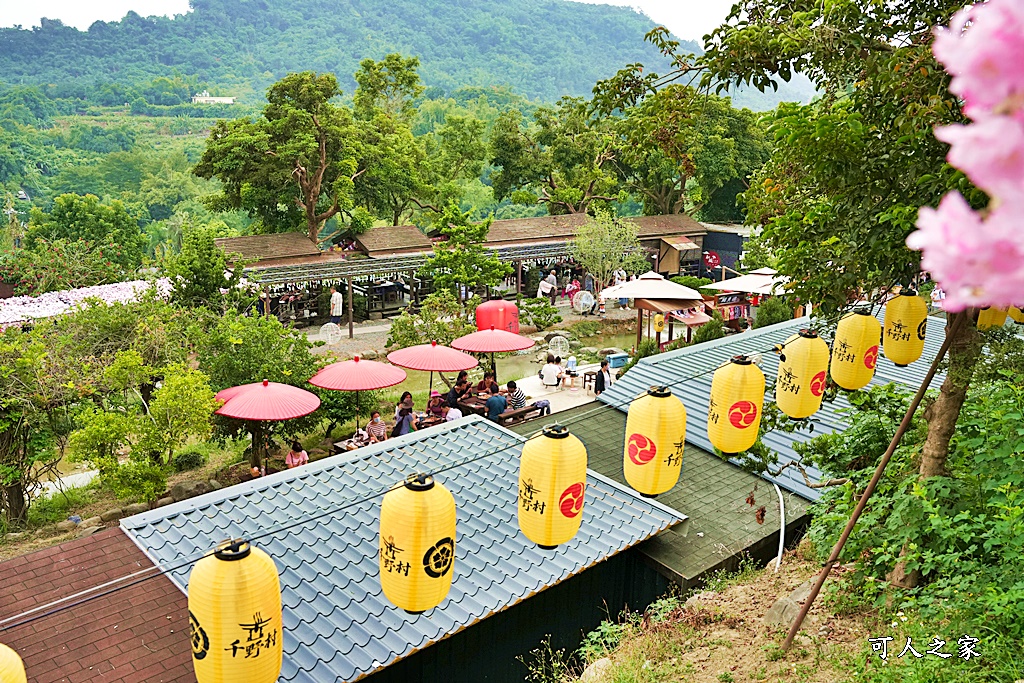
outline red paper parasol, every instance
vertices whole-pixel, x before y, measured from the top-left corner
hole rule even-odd
[[[262,422],[267,421],[277,421],[298,418],[314,412],[320,405],[320,400],[315,394],[294,386],[264,380],[263,382],[232,387],[217,393],[216,399],[226,402],[214,413],[227,417],[249,421],[254,423],[251,429],[253,461],[258,464],[260,460],[260,451],[264,449]],[[264,457],[263,473],[266,474],[266,461]]]
[[[495,381],[497,381],[494,352],[509,352],[523,350],[534,346],[535,342],[530,339],[492,326],[491,328],[466,335],[457,339],[452,342],[452,347],[463,351],[481,353],[491,353],[492,369],[495,373]]]
[[[361,359],[357,354],[352,360],[337,362],[323,368],[309,380],[310,384],[324,389],[356,392],[386,388],[400,383],[406,379],[407,375],[405,371],[392,365]],[[359,417],[357,413],[356,420],[356,428],[359,429]]]
[[[216,411],[217,415],[252,421],[277,421],[298,418],[314,412],[320,406],[320,400],[315,394],[294,386],[266,381],[225,389],[216,395],[216,399],[227,401]]]
[[[326,389],[344,391],[359,391],[381,389],[398,384],[405,380],[407,375],[403,370],[393,365],[361,359],[357,356],[351,360],[334,363],[323,368],[309,380],[310,384]]]
[[[454,372],[470,369],[478,365],[478,361],[469,355],[433,341],[429,344],[425,344],[399,349],[387,355],[388,360],[395,365],[410,369],[431,372],[430,388],[432,391],[432,375],[433,371],[444,372]]]

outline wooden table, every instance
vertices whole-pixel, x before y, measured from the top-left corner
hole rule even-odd
[[[487,411],[486,404],[486,399],[476,396],[472,396],[457,402],[464,414],[476,414],[482,416],[486,416]]]
[[[424,429],[445,423],[445,418],[438,416],[428,416],[419,419],[417,423],[417,429]]]

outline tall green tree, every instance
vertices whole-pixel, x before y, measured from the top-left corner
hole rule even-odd
[[[815,302],[822,313],[835,314],[861,293],[878,298],[896,283],[908,284],[919,268],[919,255],[904,246],[920,206],[934,206],[948,190],[959,190],[976,206],[984,205],[986,197],[945,161],[946,146],[933,137],[933,127],[965,121],[958,99],[949,92],[949,78],[931,54],[932,27],[946,23],[963,4],[954,0],[900,0],[886,4],[839,0],[823,4],[812,0],[745,0],[734,6],[727,23],[707,37],[704,84],[739,82],[772,89],[798,71],[809,75],[823,94],[813,105],[781,105],[768,128],[777,148],[746,196],[752,221],[764,225],[762,237],[801,300]],[[935,400],[924,410],[928,433],[921,447],[919,475],[924,479],[945,474],[949,447],[979,353],[979,334],[973,325],[964,325],[951,342],[948,373]],[[909,586],[917,582],[911,567],[900,564],[892,580]]]
[[[130,215],[122,202],[115,200],[104,202],[94,195],[63,194],[55,198],[50,211],[32,208],[26,238],[30,248],[41,240],[51,241],[58,240],[74,241],[82,240],[101,250],[104,245],[117,245],[117,250],[106,254],[108,260],[126,269],[133,269],[141,264],[145,239],[135,219]]]
[[[646,215],[658,215],[699,211],[724,186],[735,179],[745,184],[752,173],[760,168],[768,158],[768,144],[753,112],[733,108],[729,99],[700,92],[692,87],[673,84],[650,94],[612,120],[617,139],[617,148],[612,163],[629,190],[642,201]],[[737,191],[733,190],[732,201],[734,205]]]
[[[172,301],[184,307],[204,306],[216,310],[221,309],[226,295],[221,291],[233,292],[241,281],[245,263],[236,253],[229,264],[229,256],[215,243],[216,227],[192,224],[185,227],[180,252],[168,258],[164,271],[170,280]]]
[[[213,208],[244,210],[259,221],[262,229],[268,232],[288,231],[303,224],[309,238],[318,243],[323,223],[339,214],[351,211],[360,144],[351,111],[332,101],[342,94],[334,75],[308,72],[289,74],[269,88],[262,117],[255,121],[244,119],[218,122],[211,131],[206,148],[193,173],[204,178],[219,178],[223,188],[212,204]]]
[[[639,241],[636,224],[628,219],[615,217],[608,213],[600,212],[578,228],[568,248],[574,261],[595,278],[595,291],[599,291],[609,284],[615,270],[622,269],[631,272],[648,269],[649,263]]]
[[[378,62],[368,58],[361,61],[358,70],[354,75],[357,87],[354,97],[355,113],[362,118],[371,119],[378,111],[393,118],[410,119],[415,112],[413,101],[424,91],[418,72],[420,61],[416,56],[406,58],[397,53],[389,53],[384,59]]]
[[[499,169],[491,176],[495,197],[499,200],[508,197],[519,204],[545,204],[550,214],[588,213],[618,199],[619,182],[612,164],[615,154],[612,136],[605,122],[591,120],[588,105],[582,98],[564,97],[555,106],[537,109],[532,126],[526,123],[521,113],[515,110],[502,114],[494,125],[491,135],[491,164]]]
[[[470,222],[469,213],[464,213],[454,202],[448,205],[436,220],[435,227],[444,239],[435,243],[433,256],[428,257],[420,273],[433,278],[436,286],[455,292],[461,305],[466,302],[462,294],[463,287],[470,293],[478,287],[494,287],[512,272],[511,266],[483,247],[492,219],[477,223]]]

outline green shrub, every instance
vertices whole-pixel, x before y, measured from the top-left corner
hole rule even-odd
[[[793,319],[793,309],[780,297],[770,297],[763,301],[757,310],[756,319],[754,323],[754,328],[759,329],[770,325],[788,321]]]
[[[557,313],[558,309],[550,304],[548,298],[527,298],[517,302],[520,312],[521,321],[527,325],[533,325],[539,330],[544,330],[562,321],[562,317]]]
[[[713,281],[709,278],[705,278],[693,276],[675,276],[670,278],[671,282],[699,291],[701,287],[712,283]]]
[[[47,496],[41,496],[35,500],[29,510],[29,525],[34,526],[42,526],[65,520],[73,512],[84,507],[92,502],[92,491],[84,487],[71,487],[62,492],[59,491]]]
[[[693,334],[692,343],[697,344],[725,337],[725,332],[723,328],[724,322],[720,314],[716,311],[712,316],[712,320],[702,326]]]
[[[101,475],[103,485],[122,501],[148,501],[155,500],[166,490],[167,478],[164,469],[146,459],[137,459],[133,458],[115,468]]]
[[[599,333],[601,329],[601,324],[596,321],[579,321],[569,326],[567,330],[573,337],[580,339],[593,336]]]
[[[206,464],[207,460],[206,456],[196,451],[183,451],[185,452],[176,453],[173,458],[173,464],[175,471],[180,472],[197,469]]]

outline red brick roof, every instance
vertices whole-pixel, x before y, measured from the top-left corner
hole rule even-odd
[[[133,586],[19,627],[0,631],[0,641],[15,649],[24,660],[29,680],[35,683],[79,682],[130,683],[158,682],[171,683],[194,683],[185,595],[165,576],[156,576]],[[33,608],[152,566],[151,562],[118,527],[0,563],[0,620]]]

